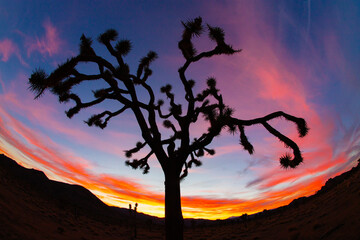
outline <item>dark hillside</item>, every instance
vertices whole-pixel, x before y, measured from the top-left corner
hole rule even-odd
[[[11,159],[3,155],[0,155],[0,239],[81,239],[81,235],[88,235],[93,236],[90,238],[84,237],[84,239],[100,239],[100,234],[89,230],[93,228],[101,231],[107,228],[109,232],[117,230],[119,235],[131,235],[134,218],[134,214],[130,214],[129,209],[125,209],[109,206],[104,203],[88,190],[81,186],[68,184],[51,180],[49,180],[43,172],[37,170],[24,168]],[[162,222],[161,219],[140,213],[136,213],[136,220],[139,227]],[[66,233],[77,232],[79,233],[70,236],[64,233]]]
[[[58,239],[67,240],[72,239],[86,240],[97,239],[101,240],[128,239],[164,239],[162,219],[138,213],[136,217],[136,232],[137,238],[135,238],[135,217],[129,210],[107,206],[88,190],[82,187],[49,180],[44,173],[33,169],[26,169],[4,155],[0,155],[0,239],[9,240]],[[233,218],[221,221],[199,220],[186,219],[185,239],[277,239],[343,239],[360,240],[360,161],[358,165],[349,171],[327,181],[325,185],[313,196],[296,199],[290,205],[249,216],[246,222],[239,218]]]

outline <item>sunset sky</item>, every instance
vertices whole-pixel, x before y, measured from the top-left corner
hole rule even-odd
[[[204,22],[224,28],[227,42],[243,52],[230,56],[217,56],[191,65],[187,76],[196,80],[195,92],[202,91],[208,77],[216,77],[225,103],[235,109],[235,116],[242,119],[261,117],[275,111],[283,111],[306,120],[310,128],[309,135],[298,139],[295,125],[282,119],[270,121],[272,125],[298,143],[304,156],[304,163],[294,170],[281,169],[278,158],[289,150],[261,126],[247,127],[247,135],[255,147],[255,155],[249,155],[239,144],[239,136],[225,132],[210,145],[217,151],[215,156],[205,156],[201,167],[191,169],[188,177],[181,183],[183,213],[184,217],[221,219],[246,213],[253,213],[287,204],[296,198],[313,194],[329,179],[355,166],[360,155],[360,4],[358,0],[336,1],[305,0],[297,1],[241,1],[106,1],[0,1],[0,151],[24,166],[43,170],[50,179],[83,185],[108,204],[127,208],[129,203],[139,203],[139,211],[157,216],[164,217],[164,176],[156,158],[150,160],[150,173],[145,175],[126,166],[124,151],[134,147],[137,141],[143,139],[130,111],[114,118],[104,130],[88,126],[82,122],[103,109],[99,107],[86,109],[69,120],[64,113],[73,103],[61,104],[48,92],[36,101],[28,88],[28,79],[35,68],[42,67],[49,73],[68,58],[78,54],[79,42],[82,33],[94,40],[93,46],[97,54],[110,59],[105,47],[96,41],[98,35],[110,28],[117,29],[120,38],[130,39],[134,48],[125,59],[134,73],[140,60],[150,50],[156,51],[160,57],[151,65],[154,72],[149,81],[160,99],[167,99],[159,92],[160,87],[168,83],[172,84],[179,99],[184,96],[177,70],[185,61],[177,47],[183,29],[181,22],[201,16]],[[214,45],[205,34],[194,42],[199,51],[212,49]],[[91,93],[91,84],[77,90],[85,95]],[[199,135],[205,124],[193,129],[195,135]],[[83,70],[92,71],[89,66]]]

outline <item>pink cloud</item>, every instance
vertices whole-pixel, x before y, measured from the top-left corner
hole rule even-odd
[[[25,117],[29,121],[38,126],[54,133],[59,134],[69,140],[85,146],[105,152],[123,157],[124,155],[124,151],[133,147],[135,143],[139,140],[138,137],[132,134],[123,133],[118,131],[108,130],[112,126],[111,122],[106,130],[95,129],[94,127],[90,128],[83,123],[82,119],[74,119],[70,120],[65,116],[64,111],[65,108],[57,102],[56,98],[52,96],[45,96],[49,99],[45,101],[41,100],[35,101],[32,94],[26,89],[26,76],[19,75],[17,79],[13,80],[12,84],[7,86],[7,90],[4,94],[0,95],[0,100],[4,103],[6,103],[6,108],[19,115]],[[122,139],[128,140],[120,146],[116,143],[123,140]],[[103,137],[99,138],[97,135],[100,130]],[[24,102],[28,103],[25,106]]]
[[[63,181],[74,184],[80,184],[96,194],[106,202],[110,199],[115,198],[122,202],[137,202],[141,204],[157,206],[158,205],[163,205],[164,199],[163,193],[160,193],[148,190],[150,187],[139,183],[137,179],[116,176],[111,174],[98,174],[92,171],[94,169],[91,163],[59,145],[54,142],[49,138],[31,129],[13,117],[0,106],[0,125],[5,127],[0,128],[0,153],[4,153],[10,157],[17,160],[20,165],[33,166],[40,170],[44,171],[49,178]],[[19,154],[15,153],[11,148],[7,148],[10,144]],[[31,159],[32,163],[28,163],[27,159]]]
[[[43,36],[39,37],[32,38],[28,37],[26,40],[25,44],[27,48],[27,53],[29,57],[33,52],[38,52],[44,56],[52,56],[59,53],[62,45],[63,45],[63,41],[60,38],[58,30],[50,21],[51,20],[48,20],[43,23],[44,30],[45,28],[45,33]]]
[[[5,140],[28,158],[32,159],[48,176],[54,176],[67,182],[80,184],[92,191],[99,193],[103,200],[108,200],[109,198],[117,198],[121,202],[137,202],[144,204],[155,206],[163,206],[164,200],[164,196],[162,192],[148,191],[149,187],[138,183],[135,179],[122,178],[107,174],[96,174],[91,171],[92,165],[86,160],[78,157],[73,153],[58,145],[49,138],[39,133],[28,127],[8,113],[1,106],[0,111],[0,122],[1,126],[7,126],[0,130],[1,138]],[[189,217],[193,214],[197,214],[197,216],[218,216],[220,213],[224,217],[234,214],[240,214],[245,210],[251,211],[262,210],[264,204],[262,200],[248,202],[243,200],[222,198],[220,199],[214,199],[209,197],[191,196],[183,196],[183,201],[184,211],[184,215]],[[11,157],[16,156],[10,150],[0,147],[0,151],[6,153]],[[224,149],[225,153],[229,149]],[[7,95],[8,99],[11,96]]]
[[[313,193],[330,177],[346,169],[347,156],[335,153],[332,138],[336,129],[333,116],[325,119],[319,108],[311,100],[314,94],[308,86],[314,81],[319,80],[308,72],[303,59],[294,59],[281,46],[270,21],[265,21],[266,12],[261,10],[261,6],[249,4],[246,9],[236,5],[231,8],[239,8],[236,15],[223,17],[228,23],[228,28],[247,35],[232,38],[231,44],[244,48],[243,52],[236,56],[221,56],[208,61],[206,66],[199,64],[207,74],[214,74],[219,80],[218,85],[222,92],[226,103],[237,110],[235,114],[242,118],[260,117],[273,111],[282,110],[294,115],[303,117],[308,121],[311,131],[305,139],[298,139],[295,125],[285,123],[283,118],[271,123],[297,142],[303,151],[305,162],[297,169],[287,171],[279,168],[278,158],[282,153],[287,151],[274,137],[261,134],[262,143],[253,142],[257,154],[254,158],[262,157],[267,158],[250,167],[254,174],[248,186],[259,192],[256,199],[247,202],[240,199],[233,199],[190,196],[183,196],[184,214],[195,213],[199,216],[234,214],[244,211],[253,212],[261,210],[265,207],[269,209],[289,202],[293,198]],[[83,160],[64,150],[50,139],[40,135],[8,114],[5,109],[0,114],[1,129],[0,135],[24,154],[52,172],[71,182],[76,182],[92,190],[101,191],[106,194],[131,201],[143,200],[156,205],[163,204],[163,193],[150,191],[144,186],[131,179],[120,178],[105,174],[97,176],[89,170],[93,168]],[[93,148],[109,153],[123,154],[123,146],[138,139],[130,134],[105,133],[100,140],[95,134],[78,127],[74,122],[82,122],[78,119],[72,120],[70,124],[65,117],[60,117],[59,104],[52,98],[48,101],[41,100],[35,103],[29,93],[18,91],[19,80],[17,86],[3,94],[0,99],[8,109],[25,118],[33,124],[37,123],[46,129]],[[27,40],[28,56],[35,52],[50,56],[59,53],[62,42],[59,38],[58,30],[48,21],[44,23],[45,33],[43,37]],[[336,57],[342,52],[331,51],[337,42],[336,36],[331,35],[325,47],[329,51],[327,56],[342,62],[344,59]],[[240,150],[241,146],[230,145],[214,148],[218,151],[217,157]],[[348,144],[339,150],[353,149],[358,135],[353,138],[348,136]],[[217,17],[222,12],[230,13],[235,11],[219,11],[220,8],[214,8]],[[198,125],[202,128],[194,127],[194,135],[207,127]],[[10,56],[15,53],[4,52],[2,56]],[[309,47],[309,51],[316,51],[314,47]],[[10,120],[5,123],[1,116]],[[3,152],[9,153],[9,149],[2,149]],[[74,162],[69,162],[65,159],[74,159]],[[337,172],[328,171],[336,168]],[[105,140],[108,136],[110,141]]]
[[[164,198],[163,193],[148,190],[149,186],[142,185],[133,179],[123,178],[118,177],[107,174],[96,174],[90,170],[90,167],[85,160],[80,159],[43,136],[27,127],[0,108],[0,124],[8,127],[1,129],[0,133],[1,137],[13,145],[26,156],[32,159],[42,165],[42,169],[48,174],[50,172],[60,177],[66,181],[72,183],[80,184],[92,191],[100,193],[100,197],[104,200],[108,198],[116,198],[123,202],[136,202],[153,206],[163,206],[164,202]],[[320,187],[319,180],[311,182],[309,186],[305,188],[294,187],[281,191],[270,191],[255,199],[248,200],[238,199],[216,198],[201,196],[186,196],[182,197],[182,201],[184,209],[184,216],[189,217],[205,217],[210,218],[227,217],[235,215],[240,215],[245,212],[251,213],[279,206],[287,203],[291,200],[286,198],[290,193],[297,196],[307,193],[315,187]],[[0,151],[9,154],[9,151],[2,149],[0,144]],[[16,132],[15,135],[10,129]]]
[[[209,15],[214,14],[225,21],[218,24],[225,27],[225,31],[229,30],[230,34],[235,31],[230,42],[235,48],[244,48],[239,55],[214,58],[203,65],[198,65],[203,72],[213,75],[218,78],[218,84],[226,104],[236,109],[235,116],[246,119],[256,117],[260,117],[272,112],[280,110],[296,116],[305,118],[311,130],[308,136],[302,139],[297,137],[296,126],[281,119],[269,123],[298,143],[304,155],[304,164],[300,165],[298,169],[286,171],[280,168],[278,159],[282,153],[289,151],[273,136],[262,134],[262,138],[266,141],[259,145],[254,140],[255,152],[254,158],[264,155],[267,160],[250,167],[256,177],[247,184],[257,190],[271,189],[276,186],[284,189],[303,179],[310,174],[322,176],[312,181],[325,181],[327,177],[331,177],[336,173],[328,174],[334,168],[344,170],[348,169],[346,156],[335,153],[335,147],[332,139],[339,129],[336,125],[336,113],[326,106],[316,105],[313,101],[318,92],[314,92],[312,88],[314,82],[326,84],[327,79],[318,79],[318,72],[312,71],[309,65],[309,60],[303,56],[318,56],[319,50],[310,42],[306,40],[306,31],[302,36],[304,40],[302,44],[306,54],[302,53],[296,58],[281,44],[282,38],[273,26],[277,26],[262,5],[249,2],[245,7],[240,4],[232,4],[230,9],[221,5],[207,9]],[[335,60],[335,64],[330,61],[330,66],[337,65],[344,66],[343,56],[338,47],[336,36],[325,34],[325,45],[326,59]],[[311,184],[311,179],[306,194],[316,191],[320,184]],[[296,184],[294,188],[302,189],[301,185]],[[228,15],[222,17],[218,13],[225,13]],[[348,147],[342,148],[341,152],[347,151]],[[228,13],[237,13],[232,15]]]
[[[5,39],[1,41],[0,42],[0,53],[2,56],[1,60],[5,62],[9,59],[11,55],[16,54],[14,55],[19,54],[19,50],[17,46],[10,40],[9,39]]]
[[[2,89],[2,90],[4,93],[6,89],[5,84],[1,77],[1,74],[0,77],[0,85]]]
[[[44,136],[25,125],[21,122],[5,111],[3,107],[0,107],[0,114],[2,126],[6,126],[1,129],[2,138],[22,152],[23,149],[27,152],[31,152],[34,151],[33,155],[39,156],[47,161],[58,163],[62,163],[62,159],[72,159],[79,164],[84,164],[89,167],[91,166],[89,161],[74,156],[68,151],[59,146],[48,137]]]
[[[0,51],[1,61],[6,62],[9,60],[12,55],[15,55],[23,65],[27,66],[27,64],[22,58],[18,47],[14,42],[9,39],[6,38],[0,41]]]
[[[68,182],[80,184],[92,190],[98,190],[105,189],[105,192],[110,191],[117,193],[117,195],[122,197],[127,200],[134,200],[138,198],[147,199],[152,199],[162,198],[160,194],[156,194],[144,189],[148,188],[130,179],[117,177],[106,174],[96,174],[90,170],[94,168],[91,163],[85,159],[78,157],[73,153],[65,149],[48,138],[39,133],[34,131],[16,119],[6,112],[0,106],[0,125],[5,127],[0,129],[0,135],[1,139],[14,147],[25,156],[31,159],[38,165],[40,164],[40,169],[51,176],[55,176]],[[10,156],[14,158],[14,153],[4,148],[0,144],[0,150]],[[16,160],[21,162],[21,158]]]

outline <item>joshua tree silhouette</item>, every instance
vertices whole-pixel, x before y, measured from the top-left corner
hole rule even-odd
[[[70,58],[56,69],[49,75],[43,70],[39,68],[34,71],[29,79],[29,89],[35,93],[35,99],[39,98],[47,89],[58,96],[60,103],[72,101],[76,104],[65,113],[70,119],[82,109],[94,106],[107,100],[112,100],[119,104],[119,109],[115,111],[106,110],[92,116],[85,122],[90,126],[95,126],[104,129],[112,118],[119,115],[127,110],[132,111],[140,128],[143,140],[137,143],[135,147],[124,152],[128,159],[148,146],[150,150],[146,156],[140,159],[127,160],[126,164],[135,169],[141,168],[144,174],[148,173],[149,169],[148,159],[153,155],[157,158],[163,170],[165,177],[165,217],[166,239],[170,240],[183,239],[183,219],[181,207],[180,186],[180,180],[186,177],[190,168],[201,165],[200,158],[206,153],[213,155],[215,151],[207,147],[223,129],[228,129],[230,133],[238,133],[240,137],[240,143],[251,155],[255,150],[245,134],[245,127],[260,124],[293,151],[293,155],[287,153],[280,158],[280,164],[285,168],[296,168],[303,160],[300,150],[296,143],[272,127],[268,122],[275,118],[282,117],[287,120],[295,123],[300,137],[304,137],[309,130],[304,119],[295,117],[280,111],[272,113],[263,117],[247,120],[240,119],[233,117],[233,110],[223,102],[223,98],[216,86],[216,80],[212,78],[207,78],[207,87],[201,92],[195,95],[194,88],[195,81],[187,78],[186,72],[191,65],[201,60],[219,55],[231,55],[241,52],[225,42],[225,34],[222,28],[202,24],[202,18],[199,17],[182,23],[184,30],[178,45],[185,59],[185,63],[178,70],[180,80],[184,88],[185,107],[176,102],[174,93],[170,84],[165,85],[159,90],[166,95],[170,107],[168,112],[164,112],[163,100],[156,100],[154,90],[149,84],[149,78],[152,73],[150,66],[157,57],[156,53],[151,51],[141,59],[136,72],[132,74],[129,67],[123,59],[130,51],[132,47],[130,40],[120,40],[115,43],[118,34],[115,30],[111,29],[100,35],[97,40],[104,45],[112,56],[116,59],[116,65],[97,55],[91,46],[93,41],[83,34],[80,39],[80,53],[75,57]],[[93,91],[94,99],[85,103],[80,96],[72,92],[73,87],[87,81],[101,81],[105,81],[107,87]],[[215,42],[215,48],[198,54],[192,42],[193,37],[198,37],[206,30],[211,40]],[[199,116],[204,116],[210,127],[198,138],[191,139],[190,126],[199,120]],[[98,66],[98,74],[93,74],[80,73],[76,68],[79,64],[92,63]],[[172,132],[171,136],[161,133],[158,123],[159,118],[163,120],[163,126]],[[140,100],[138,92],[140,88],[148,95],[145,101]]]

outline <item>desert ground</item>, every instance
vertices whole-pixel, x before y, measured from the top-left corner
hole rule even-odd
[[[49,195],[51,191],[48,186],[44,187],[42,181],[49,181],[41,172],[20,167],[15,162],[11,163],[6,157],[1,156],[0,161],[0,240],[33,240],[38,239],[69,240],[145,239],[164,239],[162,220],[145,216],[139,215],[135,222],[134,214],[125,210],[119,211],[113,217],[109,217],[113,210],[103,210],[109,208],[95,198],[84,203],[85,208],[79,207],[83,199],[88,198],[86,191],[80,187],[71,187],[77,191],[81,192],[79,200],[74,199],[68,202],[55,194]],[[201,222],[194,221],[185,228],[185,239],[193,240],[258,239],[342,239],[360,240],[360,164],[349,172],[329,181],[323,189],[313,196],[295,201],[290,205],[279,209],[262,213],[245,221],[234,219],[225,221]],[[58,183],[67,190],[67,184]],[[92,213],[87,208],[95,209]]]

